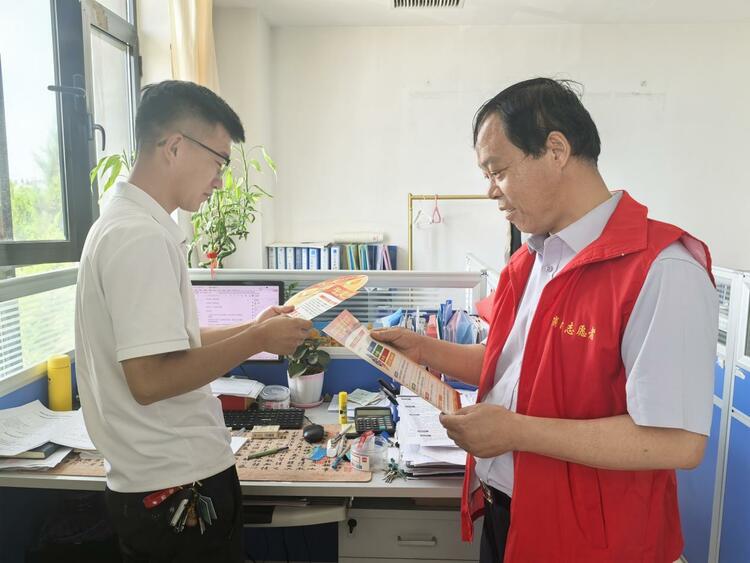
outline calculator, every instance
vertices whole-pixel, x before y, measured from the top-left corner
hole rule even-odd
[[[372,430],[376,435],[384,431],[393,436],[395,432],[395,425],[392,416],[391,411],[389,407],[359,407],[355,409],[355,418],[354,416],[355,430],[359,434]]]

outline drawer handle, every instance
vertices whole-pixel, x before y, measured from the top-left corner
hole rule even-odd
[[[434,535],[428,539],[413,539],[403,538],[401,535],[397,536],[397,541],[400,546],[421,547],[435,547],[437,544],[437,539]]]
[[[741,369],[737,368],[736,367],[734,375],[738,378],[744,380],[746,379],[746,377],[744,373]]]

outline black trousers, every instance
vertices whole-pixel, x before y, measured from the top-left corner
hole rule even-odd
[[[200,493],[211,497],[218,518],[201,535],[199,526],[185,528],[179,534],[169,525],[171,497],[153,509],[146,509],[142,500],[153,491],[133,493],[118,493],[107,488],[105,494],[107,509],[118,537],[121,554],[125,563],[200,562],[224,562],[239,563],[245,561],[243,541],[242,496],[236,469],[234,465],[224,471],[201,481]]]
[[[485,487],[485,506],[484,519],[480,547],[480,563],[499,563],[503,561],[504,553],[510,522],[510,508],[511,500],[509,496],[491,487]],[[492,499],[491,503],[488,498]]]

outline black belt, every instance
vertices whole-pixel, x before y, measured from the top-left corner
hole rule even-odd
[[[504,508],[510,512],[511,499],[508,495],[489,485],[480,480],[480,483],[486,503],[495,504]]]

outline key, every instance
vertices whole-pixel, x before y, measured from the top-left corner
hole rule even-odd
[[[211,516],[205,498],[201,495],[199,495],[197,504],[198,512],[201,521],[209,525],[211,524]]]
[[[206,526],[203,519],[199,517],[198,519],[198,523],[200,528],[200,532],[202,536],[205,532]]]
[[[189,499],[183,498],[179,503],[170,521],[170,525],[176,529],[179,527],[179,524],[188,504]]]
[[[199,512],[200,517],[206,527],[211,525],[216,518],[212,516],[210,499],[200,494],[197,505]]]
[[[207,501],[211,516],[212,520],[214,521],[218,519],[218,516],[216,512],[211,498],[207,496],[205,496],[206,501]]]
[[[207,518],[205,518],[207,524],[211,524],[213,521],[217,520],[217,515],[211,498],[207,496],[203,495],[199,495],[199,499],[203,502],[207,511]]]

